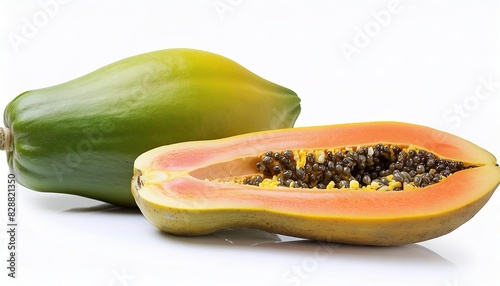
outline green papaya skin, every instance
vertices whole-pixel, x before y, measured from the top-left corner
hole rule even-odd
[[[7,105],[4,114],[3,142],[11,172],[15,174],[19,183],[35,191],[65,193],[88,197],[120,206],[135,207],[136,203],[130,191],[130,181],[133,176],[133,162],[139,154],[162,145],[186,141],[221,138],[256,131],[292,127],[300,112],[300,99],[294,92],[260,77],[230,59],[208,52],[190,49],[167,49],[134,56],[111,64],[74,80],[54,86],[25,92],[18,96]]]

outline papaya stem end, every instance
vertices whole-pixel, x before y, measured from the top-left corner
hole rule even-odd
[[[4,127],[0,127],[0,150],[4,150],[9,152],[12,151],[13,151],[13,146],[11,130],[8,128]]]

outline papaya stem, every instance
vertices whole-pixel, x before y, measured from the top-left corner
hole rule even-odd
[[[8,128],[4,127],[0,127],[0,150],[11,151],[13,151],[13,143],[11,139],[12,137],[11,130]]]

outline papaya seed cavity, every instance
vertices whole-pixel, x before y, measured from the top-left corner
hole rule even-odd
[[[373,146],[346,147],[339,149],[288,150],[278,152],[269,151],[259,157],[255,167],[258,174],[244,179],[243,184],[267,187],[311,188],[324,189],[358,189],[382,191],[399,191],[425,187],[437,183],[454,173],[475,166],[468,166],[462,162],[439,158],[431,152],[411,146],[399,146],[387,144],[377,144]]]

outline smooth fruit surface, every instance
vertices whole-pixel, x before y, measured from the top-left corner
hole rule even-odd
[[[208,52],[189,49],[167,49],[130,57],[111,64],[74,80],[54,86],[25,92],[10,102],[5,110],[4,120],[11,143],[6,147],[9,166],[19,183],[33,190],[73,194],[88,197],[123,206],[136,206],[130,191],[130,179],[133,174],[133,162],[139,154],[155,147],[178,142],[219,138],[244,133],[292,126],[300,112],[300,100],[294,92],[260,77],[230,59]]]
[[[217,140],[184,143],[160,147],[147,152],[138,157],[134,164],[135,176],[132,182],[132,192],[142,212],[151,223],[163,231],[179,235],[201,235],[228,228],[256,228],[276,233],[313,239],[365,245],[398,245],[423,241],[449,233],[473,217],[489,199],[500,182],[500,170],[493,155],[473,143],[448,133],[422,126],[396,122],[361,123],[277,130],[248,134]],[[403,146],[413,146],[430,151],[442,158],[460,161],[474,167],[456,172],[436,184],[410,190],[388,192],[344,189],[334,189],[330,190],[280,187],[262,187],[223,182],[218,179],[254,174],[259,154],[272,150],[333,148],[347,146],[363,146],[378,143],[388,143]]]

